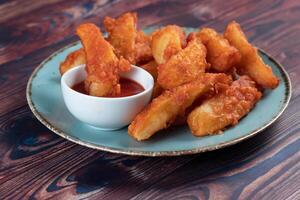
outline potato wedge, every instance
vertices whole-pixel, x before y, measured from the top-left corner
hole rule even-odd
[[[108,40],[110,44],[114,47],[116,54],[118,57],[122,56],[126,59],[132,64],[136,64],[135,55],[135,44],[137,36],[137,29],[136,31],[137,23],[137,14],[135,13],[125,13],[116,19],[109,17],[105,17],[104,21],[103,22],[106,30],[109,34],[108,35]]]
[[[108,32],[108,40],[112,46],[113,46],[118,57],[122,56],[126,59],[132,64],[139,64],[137,65],[143,64],[153,59],[151,48],[151,37],[147,35],[142,31],[137,31],[137,22],[138,18],[136,13],[132,13],[128,12],[130,13],[126,13],[115,19],[110,17],[105,17],[104,22],[103,22],[107,32]]]
[[[272,89],[277,87],[279,83],[279,79],[273,74],[271,67],[265,64],[262,59],[258,54],[257,49],[251,45],[248,41],[239,24],[235,22],[230,22],[227,27],[224,34],[227,39],[231,45],[237,48],[241,54],[241,60],[238,65],[237,69],[237,73],[241,75],[247,75],[251,77],[255,82],[264,88],[270,88]]]
[[[227,40],[223,36],[219,34],[214,30],[210,28],[203,28],[198,32],[193,35],[192,34],[189,36],[189,40],[196,38],[200,39],[207,49],[207,62],[211,64],[211,69],[212,69],[217,72],[225,72],[229,71],[240,61],[241,57],[241,56],[239,52],[235,47],[231,46]]]
[[[67,71],[70,69],[79,65],[85,64],[86,62],[84,49],[82,48],[79,49],[75,51],[70,53],[62,63],[60,63],[60,69],[59,67],[60,73],[62,75]]]
[[[255,104],[261,97],[261,92],[257,90],[255,86],[255,82],[251,80],[248,76],[242,76],[230,86],[226,85],[222,85],[222,88],[218,91],[217,95],[205,101],[198,107],[193,110],[188,116],[187,122],[192,132],[195,136],[203,136],[218,133],[228,126],[237,124],[240,119],[244,116],[252,109]]]
[[[166,63],[158,66],[158,83],[165,89],[170,89],[176,87],[194,80],[202,73],[204,73],[208,65],[206,61],[206,49],[204,45],[198,40],[193,40],[188,43],[187,47],[181,50],[176,54],[171,57]]]
[[[96,25],[89,23],[85,24],[81,24],[76,30],[77,34],[80,38],[84,49],[86,61],[86,65],[87,77],[85,81],[85,88],[88,93],[93,96],[115,96],[120,93],[119,74],[117,74],[121,71],[126,71],[130,69],[130,63],[126,60],[122,58],[118,59],[114,53],[113,48],[103,37],[99,29]]]
[[[142,31],[138,31],[135,43],[135,59],[136,65],[139,65],[144,64],[153,60],[152,52],[151,47],[151,36],[147,35]]]
[[[171,25],[164,27],[153,33],[152,37],[151,46],[153,56],[155,60],[158,64],[164,64],[171,56],[175,54],[179,51],[184,47],[186,42],[185,39],[185,32],[178,26],[174,25]]]

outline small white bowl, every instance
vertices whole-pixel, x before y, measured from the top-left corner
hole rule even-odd
[[[72,115],[81,121],[103,130],[114,130],[119,129],[129,124],[133,119],[149,102],[151,98],[154,82],[152,76],[145,70],[136,66],[132,66],[132,69],[128,72],[119,74],[122,77],[128,78],[137,82],[143,86],[145,90],[142,92],[135,95],[124,97],[114,98],[90,96],[80,93],[71,88],[76,84],[85,80],[86,76],[85,65],[81,65],[71,69],[65,73],[63,75],[61,79],[61,85],[63,97],[66,105]]]

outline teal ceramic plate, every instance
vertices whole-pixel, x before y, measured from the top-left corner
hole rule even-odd
[[[35,69],[30,78],[27,87],[27,101],[32,111],[39,121],[55,133],[69,140],[84,146],[100,150],[131,155],[156,156],[171,156],[198,153],[217,149],[234,144],[251,137],[271,125],[282,113],[288,105],[291,95],[291,83],[288,75],[282,66],[266,53],[260,50],[260,54],[264,61],[266,63],[272,67],[273,71],[280,80],[280,84],[275,90],[265,90],[263,97],[256,105],[254,109],[235,126],[228,129],[222,134],[197,138],[193,136],[187,126],[172,127],[157,134],[148,141],[138,142],[131,138],[127,133],[127,127],[116,131],[102,131],[81,122],[72,116],[67,109],[64,103],[60,86],[59,62],[62,62],[69,53],[81,47],[80,42],[76,42],[56,52],[43,62]],[[144,31],[151,31],[151,29],[147,29]],[[187,29],[188,32],[193,29]]]

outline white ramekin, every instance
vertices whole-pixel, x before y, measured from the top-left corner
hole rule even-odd
[[[129,124],[133,119],[149,102],[151,98],[154,82],[153,78],[148,72],[137,66],[132,66],[132,68],[129,72],[121,73],[121,77],[128,78],[137,82],[143,86],[145,90],[142,92],[135,95],[124,97],[115,98],[101,97],[97,97],[83,94],[76,91],[71,88],[74,85],[83,81],[86,77],[85,64],[71,69],[62,75],[61,84],[62,93],[66,106],[73,116],[83,122],[103,130],[114,130],[119,129]]]

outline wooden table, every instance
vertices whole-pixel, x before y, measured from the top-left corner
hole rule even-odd
[[[46,1],[36,0],[0,0],[0,7],[0,129],[0,199],[14,199],[29,198],[33,199],[58,198],[70,199],[77,198],[108,199],[270,199],[300,199],[300,56],[300,0],[233,0],[229,1],[215,0],[162,1],[154,0],[113,1],[103,0],[50,0]],[[26,102],[25,89],[28,78],[35,67],[44,59],[56,50],[78,39],[74,34],[75,27],[83,22],[94,22],[102,27],[103,16],[117,16],[126,11],[136,11],[139,15],[139,23],[144,26],[174,24],[196,27],[201,26],[210,26],[221,32],[229,21],[235,20],[240,23],[252,42],[274,56],[288,71],[293,83],[293,97],[286,111],[270,128],[245,142],[223,149],[212,152],[189,156],[156,158],[123,156],[85,148],[61,138],[44,127],[32,114]]]

